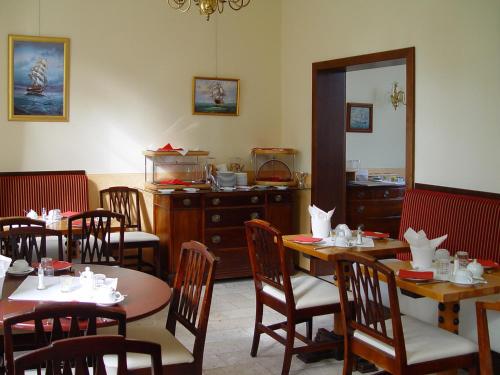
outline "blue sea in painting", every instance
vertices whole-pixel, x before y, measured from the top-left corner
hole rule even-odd
[[[60,88],[54,88],[48,87],[45,91],[43,96],[35,95],[27,95],[25,86],[21,87],[15,87],[14,94],[14,115],[38,115],[61,116],[63,115],[63,90]]]
[[[235,114],[237,110],[237,108],[236,103],[226,103],[219,105],[215,105],[212,103],[196,103],[195,106],[195,110],[196,112],[205,113],[226,113]]]

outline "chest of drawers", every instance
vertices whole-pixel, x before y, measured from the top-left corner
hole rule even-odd
[[[363,224],[366,230],[378,231],[390,233],[392,238],[397,238],[398,236],[405,187],[397,186],[359,186],[347,185],[346,216],[347,225],[351,228],[357,228],[359,224]]]
[[[270,189],[261,191],[213,192],[209,191],[194,193],[176,192],[170,195],[154,194],[154,225],[155,233],[159,236],[163,255],[162,260],[162,268],[167,270],[169,276],[173,275],[176,271],[181,245],[184,241],[195,240],[203,243],[219,258],[219,262],[216,274],[216,279],[251,276],[251,272],[245,235],[244,222],[248,220],[259,218],[270,222],[285,234],[293,233],[292,218],[293,190],[282,191]]]

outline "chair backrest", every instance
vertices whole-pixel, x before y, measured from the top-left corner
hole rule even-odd
[[[30,226],[45,227],[45,222],[41,220],[35,220],[25,216],[16,216],[10,217],[0,218],[0,232],[9,231],[13,228],[24,226]],[[3,236],[0,240],[0,254],[11,256],[9,253],[11,249],[8,243],[9,241],[8,237]]]
[[[162,370],[161,351],[161,345],[151,342],[127,339],[122,336],[103,335],[102,336],[75,337],[56,341],[46,347],[32,351],[15,359],[15,375],[24,375],[26,370],[34,368],[44,368],[45,375],[65,375],[74,373],[76,375],[87,375],[91,374],[104,375],[108,373],[104,364],[103,355],[116,355],[118,359],[118,367],[114,369],[109,369],[110,374],[124,375],[128,373],[126,354],[131,352],[151,355],[153,375],[161,375]]]
[[[487,315],[487,310],[490,310],[500,312],[500,300],[498,301],[477,301],[476,306],[477,324],[479,353],[480,373],[482,375],[489,375],[494,374],[493,370],[492,355],[491,351],[489,333]]]
[[[351,337],[356,330],[394,349],[396,363],[402,366],[407,363],[405,346],[394,272],[386,266],[378,261],[373,257],[363,254],[358,254],[351,252],[340,252],[334,256],[344,324],[344,331]],[[390,317],[387,321],[387,308],[383,305],[380,286],[381,279],[387,283],[389,299]],[[352,302],[349,301],[348,292],[351,293]],[[389,320],[391,325],[389,328]]]
[[[99,307],[92,303],[46,303],[38,305],[30,312],[8,315],[4,317],[3,327],[4,331],[4,346],[7,374],[13,374],[14,344],[13,329],[15,325],[26,323],[34,324],[34,342],[31,344],[36,348],[44,347],[57,340],[69,337],[74,337],[90,335],[96,335],[96,330],[98,322],[113,321],[118,324],[117,331],[118,334],[125,336],[126,332],[126,314],[124,310],[119,308],[105,307]]]
[[[62,261],[64,257],[63,252],[62,234],[58,231],[48,229],[43,226],[26,226],[24,227],[13,227],[8,231],[0,232],[0,240],[4,245],[6,254],[14,260],[20,259],[24,259],[30,264],[34,261],[40,262],[42,258],[47,256],[46,247],[46,236],[54,236],[58,237],[58,259]]]
[[[267,284],[281,291],[285,294],[286,304],[291,307],[295,305],[293,294],[282,237],[281,232],[266,221],[256,219],[245,222],[246,234],[250,260],[256,291],[257,294],[263,290],[263,284]]]
[[[107,209],[124,215],[125,219],[125,228],[134,228],[141,232],[141,221],[140,210],[139,193],[138,189],[126,187],[127,186],[115,186],[100,191],[100,204],[102,208],[105,208],[105,197],[108,196]]]
[[[81,263],[96,264],[121,265],[123,261],[124,220],[124,215],[105,210],[95,210],[83,212],[79,214],[71,216],[68,220],[68,262],[72,260],[71,247],[77,238],[80,242],[80,251]],[[120,225],[120,238],[115,255],[113,252],[114,248],[110,244],[110,237],[113,219],[119,221]]]
[[[201,366],[211,303],[217,261],[213,255],[209,253],[205,245],[195,241],[191,241],[182,244],[181,248],[180,259],[175,277],[166,328],[173,334],[175,334],[175,326],[178,321],[184,326],[195,336],[195,340],[193,348],[193,355],[196,361],[200,361],[199,364]]]

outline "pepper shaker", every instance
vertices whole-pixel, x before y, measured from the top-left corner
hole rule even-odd
[[[44,271],[40,264],[40,266],[38,268],[38,273],[37,271],[38,279],[38,283],[37,288],[38,290],[42,290],[46,288],[46,287],[44,283]]]
[[[361,245],[363,244],[362,235],[362,230],[363,226],[361,225],[359,225],[357,230],[356,239],[356,245]]]

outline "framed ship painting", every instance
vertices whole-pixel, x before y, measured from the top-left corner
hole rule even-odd
[[[68,38],[43,37],[29,36],[9,35],[9,58],[8,62],[9,72],[8,97],[9,120],[20,121],[68,121],[69,89],[69,48],[70,42]]]
[[[347,103],[346,130],[348,132],[356,132],[373,133],[373,126],[372,122],[373,116],[373,104],[359,103]]]
[[[235,116],[239,115],[239,79],[194,77],[193,82],[193,114],[200,115],[218,115]]]

